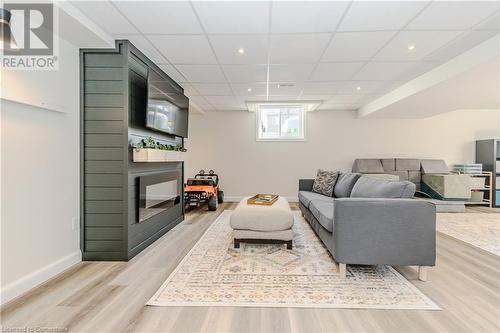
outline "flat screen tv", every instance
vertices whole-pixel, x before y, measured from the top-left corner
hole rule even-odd
[[[148,73],[148,96],[146,118],[145,124],[147,128],[173,135],[185,138],[188,136],[188,108],[189,102],[188,98],[168,81],[154,71],[150,69]]]

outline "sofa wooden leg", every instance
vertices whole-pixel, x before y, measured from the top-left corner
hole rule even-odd
[[[345,279],[347,274],[346,264],[341,263],[337,264],[339,265],[339,272],[340,278],[341,278]]]
[[[427,281],[427,273],[428,267],[426,266],[418,266],[418,276],[419,280],[423,281]]]

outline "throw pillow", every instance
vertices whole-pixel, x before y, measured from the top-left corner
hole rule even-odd
[[[326,196],[333,196],[333,192],[336,181],[338,177],[339,173],[338,171],[327,171],[319,169],[316,177],[313,184],[312,191]]]

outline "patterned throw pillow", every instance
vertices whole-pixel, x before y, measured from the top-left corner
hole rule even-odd
[[[327,171],[319,169],[316,177],[314,181],[312,191],[326,196],[333,196],[333,192],[336,181],[338,177],[339,173],[338,171]]]

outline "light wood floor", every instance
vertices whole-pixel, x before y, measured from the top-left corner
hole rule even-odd
[[[217,212],[197,211],[188,214],[186,220],[128,263],[110,262],[83,262],[25,296],[3,307],[1,311],[2,328],[22,327],[35,327],[66,328],[70,331],[105,332],[312,332],[500,332],[500,258],[445,236],[437,235],[437,266],[429,270],[429,280],[425,282],[417,281],[415,272],[410,268],[397,268],[421,290],[444,309],[439,311],[325,309],[216,307],[152,307],[144,305],[209,226],[224,209],[232,209],[235,204],[225,203]],[[494,211],[481,209],[482,213]]]

